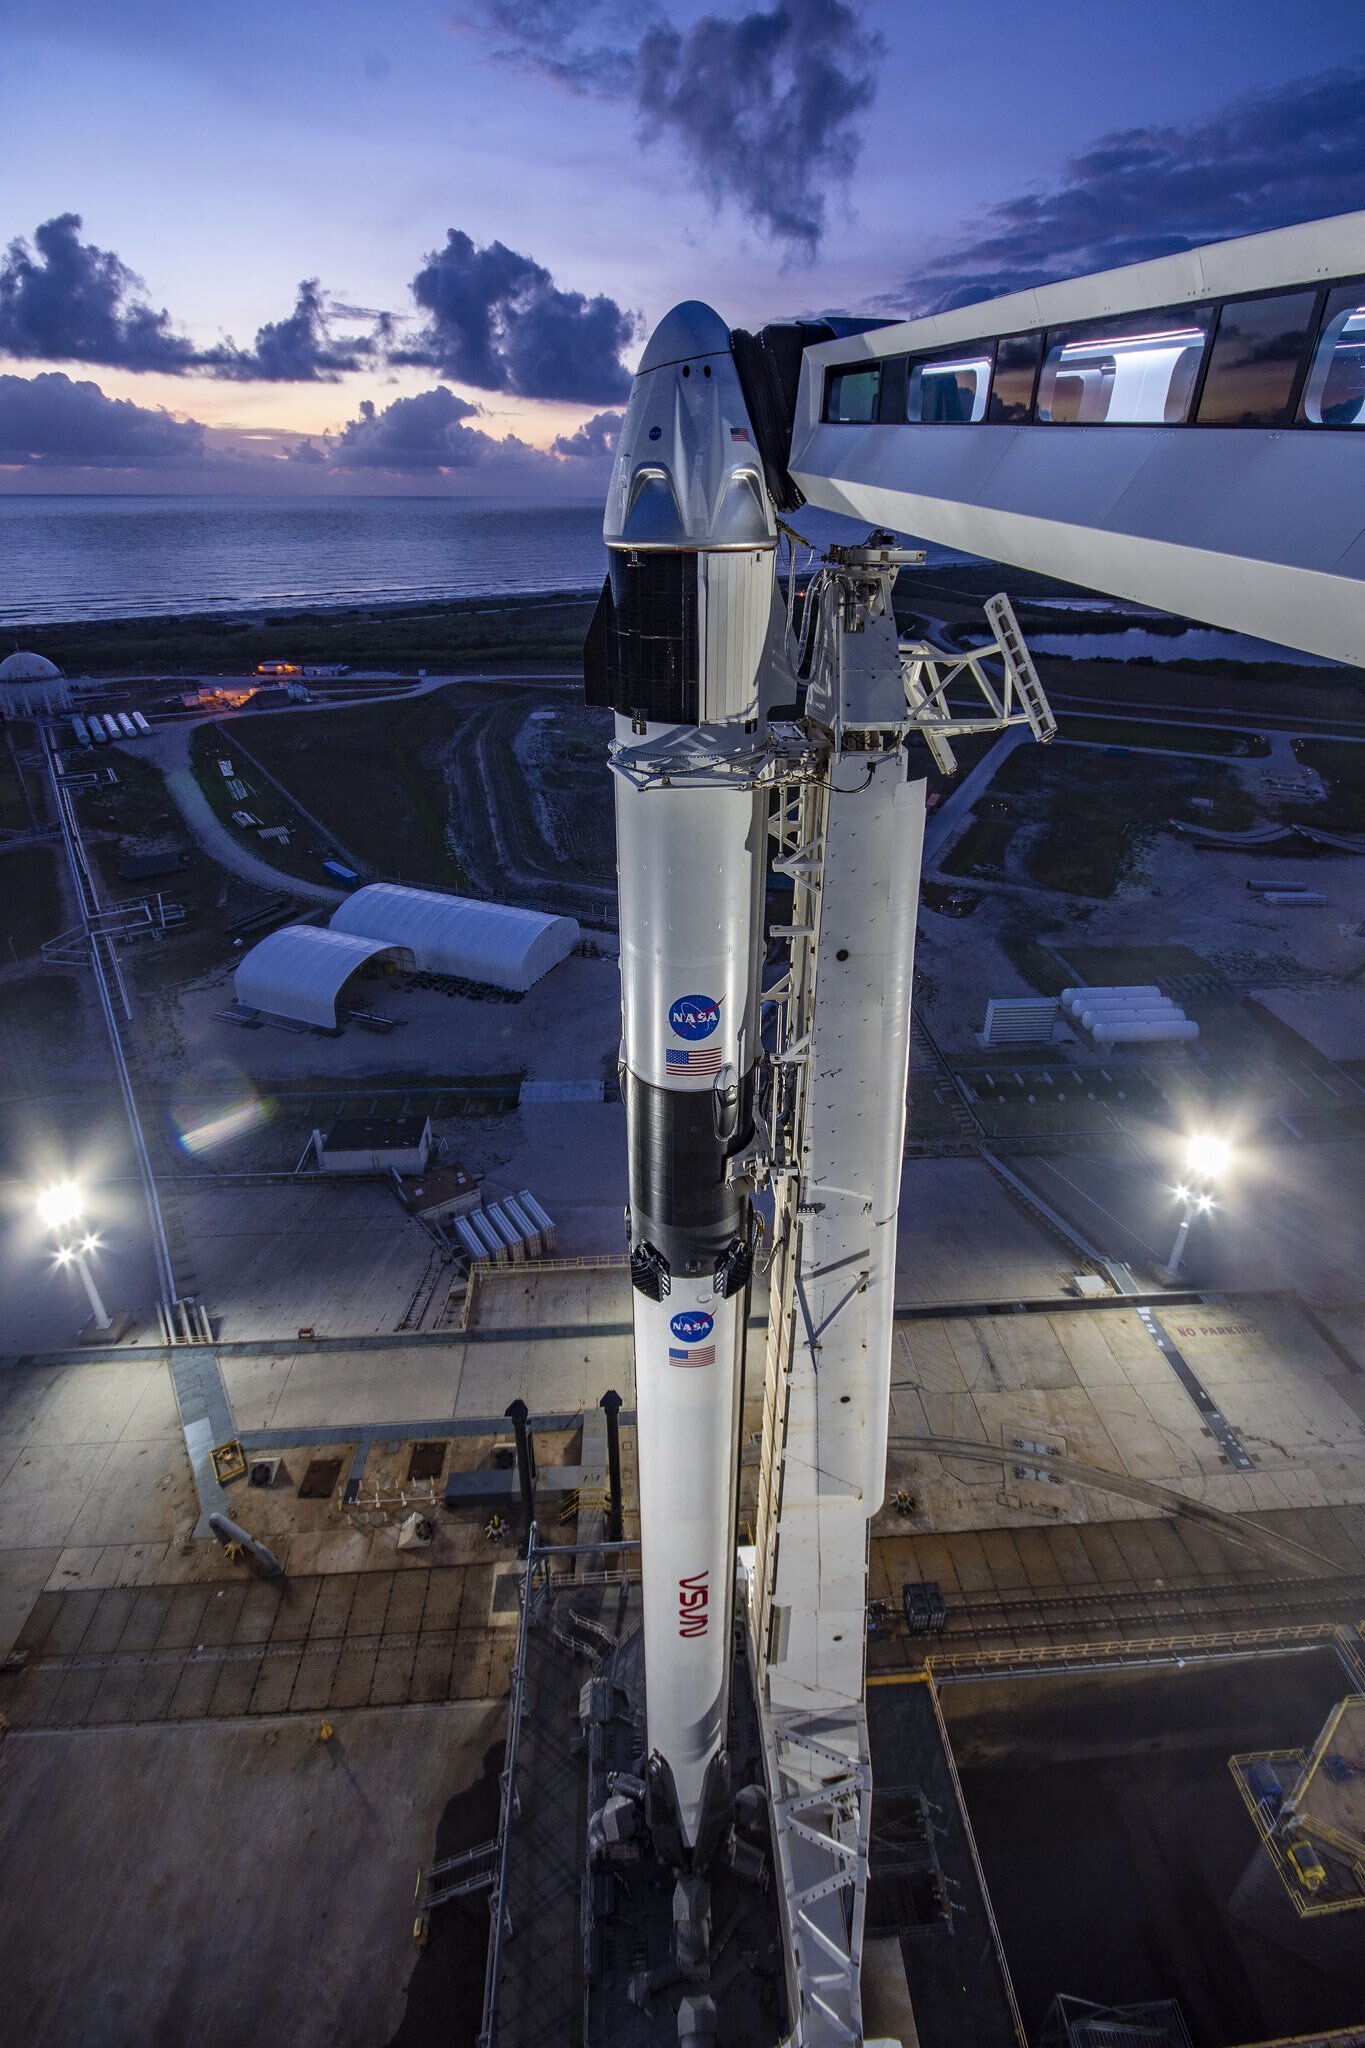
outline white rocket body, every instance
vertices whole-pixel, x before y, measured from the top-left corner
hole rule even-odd
[[[724,1807],[738,1448],[750,1251],[749,1196],[727,1180],[727,1163],[751,1135],[767,803],[746,771],[760,744],[759,672],[772,608],[776,530],[725,324],[708,308],[688,303],[667,316],[645,350],[622,428],[604,528],[612,569],[587,647],[588,699],[614,708],[623,1027],[622,1063],[630,1153],[630,1227],[635,1335],[647,1718],[652,1798],[662,1813],[672,1806],[683,1856],[696,1849]]]

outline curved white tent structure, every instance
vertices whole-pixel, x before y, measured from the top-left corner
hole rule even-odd
[[[309,926],[287,926],[269,934],[244,957],[234,974],[235,997],[241,1005],[328,1029],[337,1028],[337,999],[348,980],[371,960],[388,956],[406,966],[411,964],[402,947],[380,939],[367,939]]]
[[[574,949],[580,936],[576,920],[381,882],[363,887],[345,899],[332,917],[330,932],[394,944],[410,952],[418,969],[457,977],[519,992],[527,990]]]

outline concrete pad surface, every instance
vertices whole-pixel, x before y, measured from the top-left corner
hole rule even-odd
[[[35,1600],[46,1584],[60,1554],[54,1546],[27,1549],[13,1549],[0,1553],[0,1655],[7,1653],[12,1646]]]
[[[1026,1299],[1059,1294],[1076,1262],[1021,1208],[983,1161],[972,1159],[912,1159],[903,1171],[895,1297],[899,1305]]]
[[[397,2030],[418,1952],[410,1937],[414,1871],[433,1858],[438,1824],[449,1800],[479,1778],[487,1751],[502,1738],[505,1709],[501,1703],[473,1701],[386,1711],[366,1708],[336,1716],[336,1739],[323,1745],[312,1719],[254,1717],[248,1722],[10,1733],[0,1760],[0,1917],[7,1931],[0,1966],[4,2039],[39,2048],[240,2048],[249,2043],[290,2042],[293,2048],[375,2048]]]

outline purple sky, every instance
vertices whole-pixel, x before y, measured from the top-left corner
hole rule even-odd
[[[967,0],[955,8],[889,0],[790,0],[709,8],[679,0],[238,0],[224,10],[159,0],[7,0],[0,280],[0,489],[440,491],[592,497],[600,491],[616,411],[647,329],[680,297],[706,297],[735,325],[820,309],[912,311],[1365,204],[1365,19],[1356,0],[1152,0],[1125,10],[1054,0],[1043,15],[1012,0]]]

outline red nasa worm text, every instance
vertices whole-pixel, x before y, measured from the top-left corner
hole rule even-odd
[[[707,1583],[709,1572],[704,1571],[679,1580],[679,1635],[684,1638],[699,1637],[707,1634],[709,1592]]]

